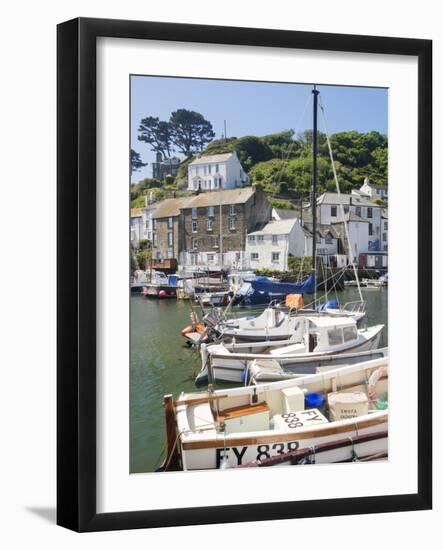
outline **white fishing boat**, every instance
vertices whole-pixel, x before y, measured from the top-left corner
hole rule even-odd
[[[246,464],[266,461],[275,457],[306,452],[319,463],[340,462],[387,455],[388,405],[387,395],[388,358],[383,358],[292,380],[206,392],[182,393],[175,402],[170,394],[164,398],[167,436],[167,455],[162,469],[201,470],[235,468]]]
[[[258,359],[270,359],[279,357],[298,358],[298,367],[303,368],[303,361],[309,364],[321,357],[375,350],[379,347],[380,338],[384,325],[377,325],[359,330],[354,319],[323,316],[302,316],[295,319],[294,329],[291,338],[284,341],[284,345],[279,341],[265,341],[220,343],[211,345],[202,345],[200,350],[202,367],[196,379],[196,385],[200,386],[212,380],[240,383],[245,381],[245,371],[249,362]]]
[[[388,347],[375,349],[361,352],[355,352],[322,356],[314,358],[300,358],[296,356],[264,357],[259,357],[251,361],[246,361],[244,375],[245,383],[254,384],[292,379],[309,374],[319,373],[359,363],[383,358],[388,356]]]
[[[352,310],[327,308],[321,311],[317,311],[306,309],[287,308],[276,305],[267,308],[257,316],[247,316],[221,321],[210,315],[205,316],[204,322],[208,329],[213,331],[218,339],[227,340],[234,338],[240,342],[284,340],[291,339],[298,327],[300,319],[309,316],[340,318],[347,318],[353,321],[360,321],[365,314],[365,305],[360,302],[353,302]]]

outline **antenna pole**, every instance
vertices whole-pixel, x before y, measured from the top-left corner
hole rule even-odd
[[[316,205],[317,189],[317,165],[318,143],[317,128],[318,124],[317,120],[318,108],[318,96],[319,92],[314,84],[314,89],[312,90],[313,96],[313,131],[312,142],[313,140],[312,149],[313,153],[312,170],[312,193],[311,197],[312,213],[313,226],[312,247],[312,267],[314,274],[315,280],[314,303],[314,308],[316,305],[317,269],[316,252],[316,235],[317,213]]]

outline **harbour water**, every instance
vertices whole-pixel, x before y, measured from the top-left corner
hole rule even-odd
[[[200,358],[197,350],[188,347],[180,333],[182,329],[190,323],[189,314],[190,310],[188,301],[165,300],[150,300],[141,295],[131,295],[131,304],[130,424],[130,473],[151,472],[162,462],[165,439],[164,419],[162,401],[165,394],[171,393],[176,396],[182,391],[195,391],[194,379],[200,368]],[[370,326],[381,323],[386,325],[379,346],[387,346],[387,322],[388,292],[386,288],[372,290],[361,290],[367,303],[366,309],[367,313],[361,324]],[[357,288],[348,288],[336,294],[341,304],[359,299]],[[249,310],[238,310],[243,314],[247,314]]]

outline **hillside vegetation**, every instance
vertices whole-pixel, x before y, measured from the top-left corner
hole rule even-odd
[[[312,131],[306,131],[296,136],[290,129],[279,133],[259,137],[255,136],[246,136],[224,140],[215,140],[209,143],[202,152],[203,156],[230,152],[235,149],[240,160],[252,183],[257,183],[267,192],[278,195],[280,200],[295,198],[308,193],[311,185],[312,165]],[[364,133],[354,131],[333,133],[330,139],[341,191],[345,193],[361,187],[365,177],[369,177],[370,181],[377,184],[387,185],[388,155],[388,137],[375,131]],[[138,197],[148,189],[154,190],[157,199],[163,194],[168,195],[174,190],[184,190],[187,186],[187,166],[196,157],[190,157],[183,162],[175,179],[165,182],[148,179],[143,180],[131,188],[131,199],[139,205]],[[319,132],[318,143],[318,193],[336,190],[325,134]]]

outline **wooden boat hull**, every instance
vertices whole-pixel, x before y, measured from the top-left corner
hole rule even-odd
[[[338,439],[354,438],[358,435],[362,435],[380,432],[387,432],[388,428],[387,413],[381,417],[368,418],[350,421],[340,428],[329,426],[320,430],[312,430],[309,434],[289,435],[259,435],[247,438],[238,436],[224,439],[222,434],[215,439],[207,442],[183,443],[181,453],[183,470],[196,470],[219,469],[223,460],[224,467],[233,468],[255,461],[264,459],[295,450],[306,448],[314,448],[322,443],[331,442]],[[354,445],[354,451],[358,457],[364,457],[372,455],[386,455],[388,451],[388,436],[368,442]],[[352,459],[351,450],[348,446],[312,456],[316,463],[324,463],[345,462]]]
[[[388,383],[388,357],[302,377],[297,379],[207,392],[182,393],[172,405],[171,396],[165,396],[171,413],[166,415],[168,456],[165,469],[171,464],[174,456],[178,469],[193,470],[234,468],[252,463],[303,451],[305,456],[312,454],[317,463],[345,462],[353,459],[386,456],[388,452],[388,418],[387,399]],[[307,404],[306,395],[322,393],[327,406],[320,405],[320,410]],[[352,395],[366,396],[365,404],[358,408],[355,401],[346,401]],[[340,403],[341,408],[334,409],[332,403]]]

